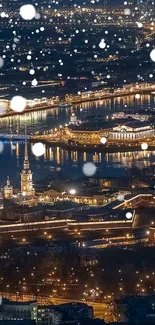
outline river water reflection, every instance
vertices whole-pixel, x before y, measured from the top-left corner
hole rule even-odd
[[[33,155],[29,143],[29,155],[31,166],[34,175],[34,180],[44,179],[47,177],[52,179],[56,175],[73,177],[78,177],[82,176],[82,169],[83,161],[93,161],[98,166],[98,176],[121,176],[129,173],[131,167],[136,166],[140,168],[151,165],[155,163],[155,152],[135,152],[107,154],[101,153],[83,153],[73,152],[69,153],[65,150],[58,148],[53,148],[47,145],[44,157],[37,158]],[[129,96],[118,98],[86,103],[76,105],[72,108],[62,109],[58,108],[30,113],[16,117],[10,117],[0,120],[0,132],[14,132],[17,130],[22,133],[26,122],[29,133],[46,130],[62,125],[68,122],[71,114],[74,110],[78,118],[82,119],[89,115],[94,115],[96,114],[106,116],[114,112],[132,109],[139,113],[145,110],[149,110],[155,108],[155,97],[148,95],[142,95],[140,99],[136,99],[135,96]],[[23,164],[24,148],[24,142],[17,142],[13,143],[9,141],[5,143],[3,152],[0,156],[0,167],[1,173],[0,182],[3,183],[9,174],[14,185],[19,187],[20,173]]]

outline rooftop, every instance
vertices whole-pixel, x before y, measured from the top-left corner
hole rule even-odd
[[[46,205],[46,209],[49,210],[47,209],[52,210],[68,210],[70,209],[79,208],[83,206],[82,204],[79,204],[75,202],[69,201],[61,201],[63,202],[58,202],[52,205]]]
[[[130,211],[133,216],[134,214],[134,209],[123,209],[125,210],[119,209],[115,210],[108,208],[105,206],[103,207],[93,207],[76,212],[75,213],[74,215],[81,215],[88,216],[88,218],[93,220],[99,218],[103,221],[127,221],[126,214]],[[132,217],[131,220],[132,222]]]
[[[70,125],[69,127],[70,129],[80,131],[80,130],[89,131],[93,130],[94,131],[98,131],[102,129],[111,129],[115,127],[123,125],[134,128],[139,128],[143,127],[150,126],[150,122],[148,121],[140,121],[136,120],[131,117],[129,117],[125,119],[113,119],[115,120],[110,119],[106,120],[106,119],[102,117],[98,118],[95,119],[95,115],[94,118],[90,119],[88,119],[85,121],[84,121],[79,125]]]

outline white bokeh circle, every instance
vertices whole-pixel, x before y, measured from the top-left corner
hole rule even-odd
[[[68,192],[72,195],[75,195],[76,194],[76,190],[74,189],[72,189]]]
[[[32,147],[32,153],[37,157],[39,157],[45,154],[45,147],[43,143],[39,142],[37,143],[35,143]]]
[[[4,65],[4,60],[1,56],[0,58],[0,67],[1,69]]]
[[[14,96],[11,101],[10,106],[10,108],[16,112],[20,112],[24,111],[24,110],[26,106],[27,102],[25,98],[21,96]]]
[[[4,148],[4,144],[1,140],[0,142],[0,154],[3,152]]]
[[[105,137],[102,137],[100,140],[101,143],[104,144],[108,141],[107,140]]]
[[[106,44],[104,40],[101,40],[99,44],[99,46],[102,50],[103,49],[106,47]]]
[[[146,143],[142,143],[141,146],[142,151],[143,150],[147,150],[148,148],[148,144]]]
[[[150,57],[153,62],[155,62],[155,49],[153,49],[150,53]]]
[[[94,163],[90,162],[87,162],[83,165],[82,170],[85,176],[92,176],[96,173],[96,169],[97,169]]]
[[[118,194],[117,199],[117,200],[122,201],[126,200],[125,199],[123,194]]]
[[[133,215],[132,214],[131,212],[127,212],[126,215],[126,217],[129,221],[131,219]]]
[[[31,4],[27,4],[20,7],[20,13],[21,17],[25,20],[31,20],[35,17],[36,13],[35,7]]]

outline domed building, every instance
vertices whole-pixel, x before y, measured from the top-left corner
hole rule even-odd
[[[71,115],[69,123],[69,125],[79,125],[80,121],[78,120],[76,115],[74,111]]]

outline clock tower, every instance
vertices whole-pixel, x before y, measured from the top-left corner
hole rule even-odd
[[[28,153],[27,137],[26,126],[25,129],[25,147],[24,162],[23,169],[21,173],[21,192],[24,196],[33,197],[35,196],[35,190],[33,186],[32,175],[32,173],[29,166]]]

